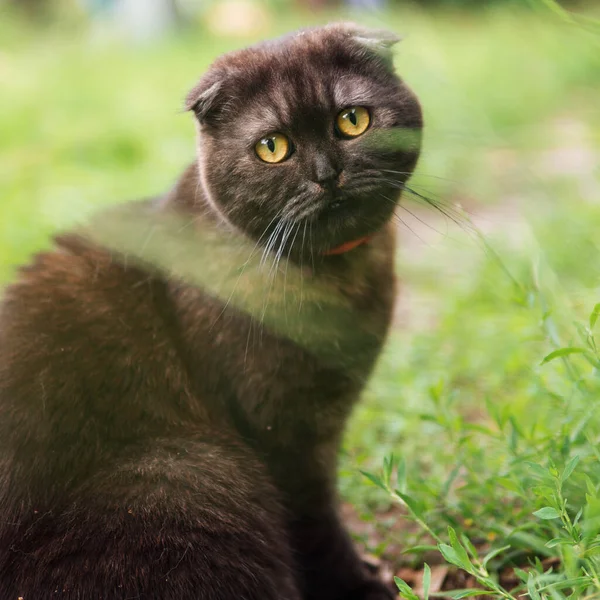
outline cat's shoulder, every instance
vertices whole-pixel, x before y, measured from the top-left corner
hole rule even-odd
[[[28,264],[21,268],[14,282],[4,289],[0,306],[0,361],[4,362],[16,353],[22,357],[32,354],[45,347],[47,354],[53,354],[56,348],[69,347],[89,354],[91,341],[96,340],[95,353],[104,347],[137,347],[148,343],[153,331],[163,327],[156,309],[156,292],[158,284],[155,277],[137,266],[128,266],[121,257],[117,258],[107,249],[92,243],[77,235],[69,234],[56,237],[53,248],[37,254]]]
[[[51,248],[38,253],[26,264],[19,269],[14,281],[4,289],[2,301],[5,310],[18,308],[34,312],[41,311],[45,312],[44,307],[51,305],[53,311],[65,309],[67,304],[75,303],[83,305],[99,301],[102,296],[109,296],[128,283],[133,283],[145,276],[136,268],[128,269],[121,259],[117,261],[110,250],[89,242],[77,234],[64,234],[56,237]]]

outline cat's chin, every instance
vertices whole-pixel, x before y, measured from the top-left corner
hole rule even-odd
[[[347,202],[342,201],[331,204],[312,219],[308,228],[311,232],[309,242],[310,252],[319,255],[328,255],[332,249],[373,236],[384,227],[392,217],[394,209],[393,205],[388,206],[374,214],[364,202]],[[302,248],[293,248],[297,252],[302,252]]]

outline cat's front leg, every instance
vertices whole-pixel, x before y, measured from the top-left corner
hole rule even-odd
[[[398,596],[391,589],[373,575],[364,564],[355,549],[349,535],[341,523],[335,510],[331,508],[321,514],[297,518],[291,525],[292,543],[298,561],[304,600],[390,600]]]

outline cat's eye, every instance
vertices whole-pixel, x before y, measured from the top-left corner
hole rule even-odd
[[[370,115],[368,109],[359,106],[343,109],[338,115],[336,119],[336,126],[340,135],[349,138],[357,137],[365,132],[369,126],[370,122]]]
[[[284,135],[280,133],[275,133],[267,136],[258,141],[255,145],[255,150],[258,157],[263,161],[269,163],[280,163],[291,155],[292,145],[289,139]]]

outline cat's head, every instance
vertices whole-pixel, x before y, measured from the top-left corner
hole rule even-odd
[[[403,186],[416,165],[420,147],[422,116],[417,98],[393,72],[392,47],[398,39],[390,32],[365,29],[352,24],[337,24],[304,31],[222,56],[213,65],[187,97],[186,107],[195,112],[198,122],[198,157],[201,183],[206,197],[225,219],[251,237],[280,251],[284,249],[321,254],[344,243],[375,233],[390,219]]]

